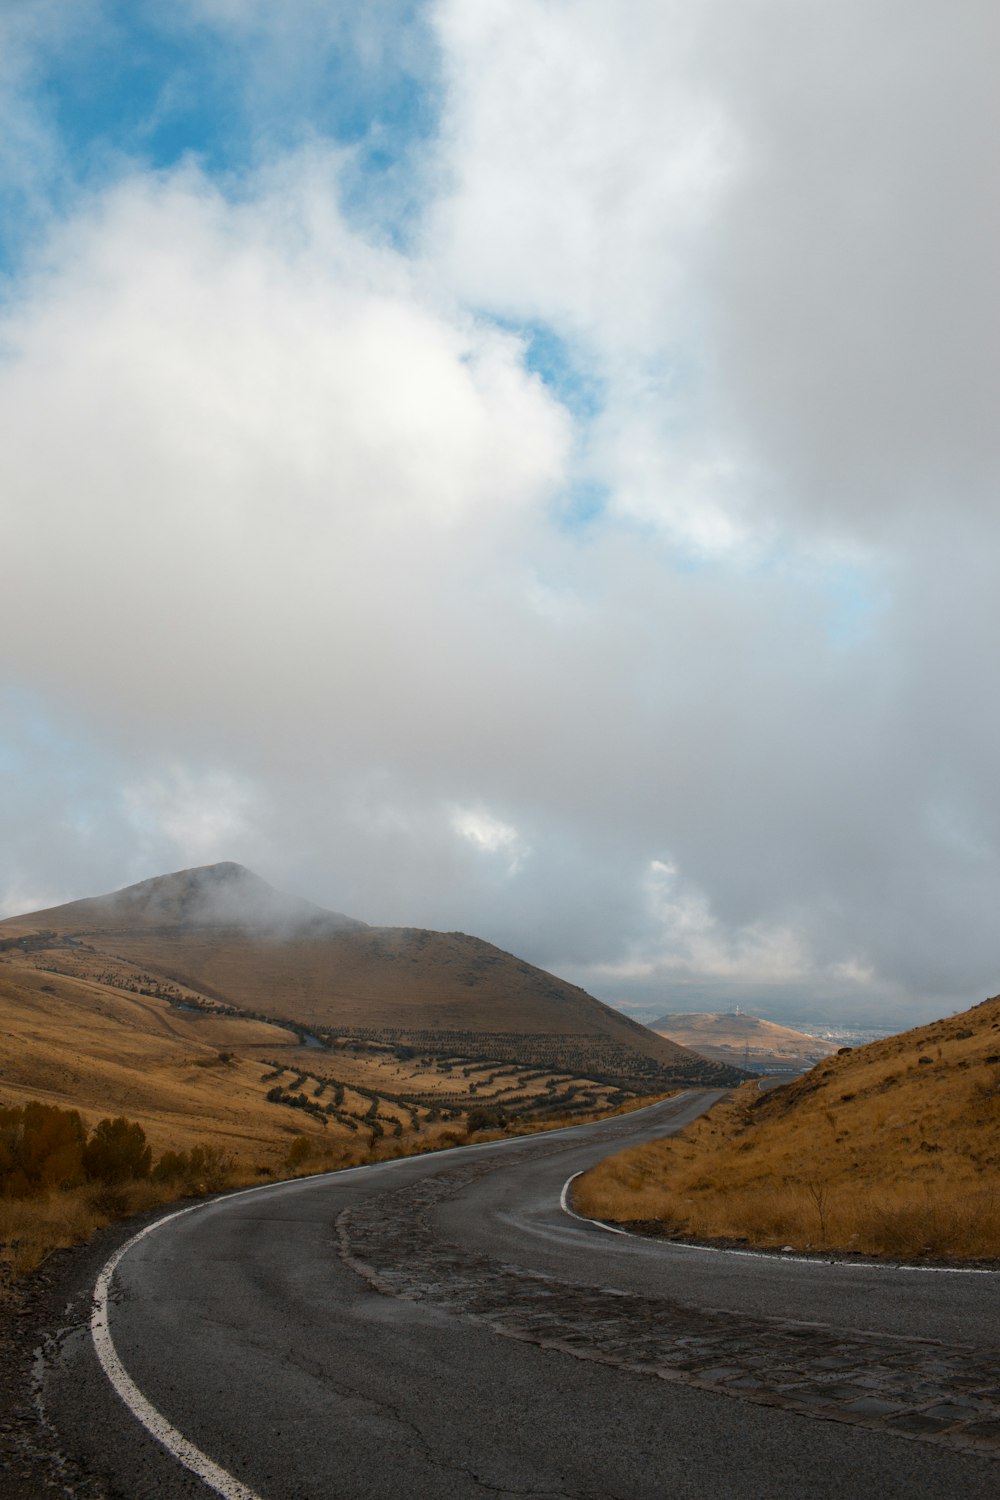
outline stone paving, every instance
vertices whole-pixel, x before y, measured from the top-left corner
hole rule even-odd
[[[486,1324],[496,1333],[571,1355],[748,1401],[1000,1458],[1000,1361],[977,1350],[916,1339],[686,1307],[669,1299],[565,1282],[442,1241],[432,1222],[433,1208],[494,1167],[480,1163],[378,1195],[338,1216],[341,1258],[383,1294],[426,1302]]]

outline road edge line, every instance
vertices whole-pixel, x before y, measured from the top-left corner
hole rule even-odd
[[[169,1454],[225,1500],[261,1500],[260,1496],[217,1464],[174,1427],[148,1400],[125,1370],[111,1337],[108,1306],[111,1283],[116,1269],[125,1254],[150,1233],[175,1219],[204,1206],[199,1203],[167,1215],[142,1229],[115,1252],[102,1269],[95,1284],[93,1310],[90,1323],[91,1336],[99,1363],[110,1384],[133,1416]]]
[[[572,1183],[579,1177],[583,1175],[586,1169],[582,1169],[569,1177],[563,1185],[560,1195],[560,1207],[564,1213],[579,1221],[608,1232],[633,1238],[626,1230],[610,1225],[603,1221],[592,1219],[578,1213],[570,1206],[569,1197],[569,1191]]]

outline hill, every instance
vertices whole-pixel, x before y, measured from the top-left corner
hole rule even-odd
[[[741,1011],[733,1013],[670,1013],[651,1023],[651,1029],[711,1060],[761,1071],[773,1069],[798,1069],[815,1062],[837,1050],[832,1043]]]
[[[366,1044],[386,1048],[417,1048],[435,1055],[559,1070],[641,1092],[689,1082],[736,1082],[736,1070],[705,1061],[608,1007],[582,990],[473,936],[405,928],[377,928],[281,894],[242,866],[228,863],[168,874],[119,891],[0,922],[0,951],[62,975],[193,1006],[290,1024],[322,1044]]]
[[[765,1093],[749,1082],[678,1139],[658,1142],[608,1159],[581,1179],[576,1200],[582,1212],[613,1221],[646,1221],[663,1233],[738,1240],[764,1246],[852,1250],[875,1254],[968,1257],[1000,1255],[1000,996],[958,1015],[830,1057],[797,1080]]]

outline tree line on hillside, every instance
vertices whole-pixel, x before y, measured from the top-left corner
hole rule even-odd
[[[337,1027],[321,1028],[335,1046],[368,1043],[391,1049],[403,1045],[464,1066],[472,1063],[540,1069],[613,1085],[638,1095],[694,1081],[718,1086],[742,1080],[742,1071],[689,1054],[668,1065],[617,1040],[600,1034],[489,1032],[449,1030],[434,1031],[396,1027]]]

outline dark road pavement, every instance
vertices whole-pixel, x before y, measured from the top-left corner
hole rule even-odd
[[[162,1424],[180,1459],[152,1438],[105,1377],[88,1328],[68,1329],[48,1362],[41,1395],[65,1452],[113,1498],[195,1497],[213,1492],[180,1461],[205,1459],[215,1490],[237,1500],[394,1500],[398,1497],[577,1497],[598,1500],[885,1497],[984,1500],[1000,1492],[1000,1277],[719,1253],[610,1233],[562,1212],[559,1195],[568,1178],[612,1150],[681,1127],[716,1097],[699,1091],[598,1125],[271,1186],[209,1202],[160,1224],[128,1247],[112,1278],[108,1326],[132,1401]]]

